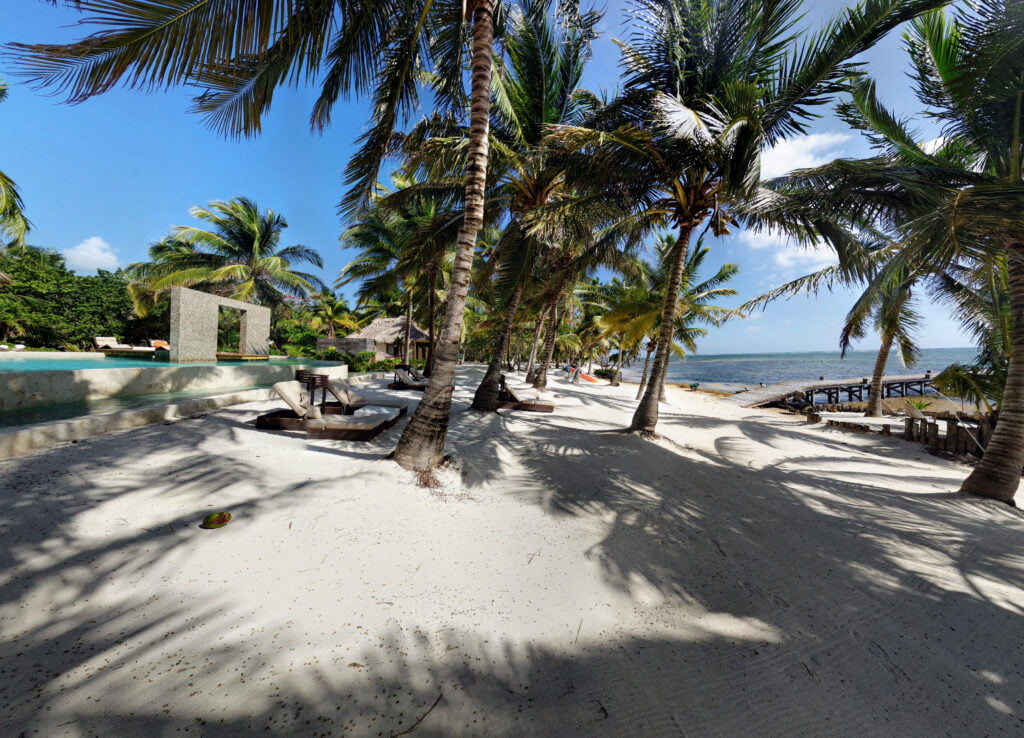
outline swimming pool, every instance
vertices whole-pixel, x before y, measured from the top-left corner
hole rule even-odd
[[[46,352],[0,353],[0,372],[28,372],[62,370],[117,369],[162,367],[223,366],[239,366],[260,364],[287,365],[337,366],[339,362],[325,362],[285,357],[272,357],[269,361],[261,362],[233,361],[219,361],[215,363],[170,363],[164,360],[155,359],[152,354],[143,351],[141,358],[112,357],[96,352],[68,353]]]

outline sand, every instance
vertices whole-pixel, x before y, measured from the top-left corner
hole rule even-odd
[[[480,369],[468,366],[459,377],[450,443],[456,462],[430,490],[382,456],[392,449],[404,422],[368,445],[257,431],[249,421],[276,402],[236,406],[200,417],[68,444],[0,464],[0,733],[5,736],[322,735],[673,735],[718,736],[1020,735],[1024,724],[1024,514],[1004,505],[954,494],[967,469],[895,438],[848,434],[768,412],[740,409],[701,393],[672,390],[657,443],[618,433],[631,416],[635,388],[566,384],[552,377],[556,413],[479,414],[466,410]],[[196,527],[205,514],[219,509],[234,514],[227,528],[209,531]]]

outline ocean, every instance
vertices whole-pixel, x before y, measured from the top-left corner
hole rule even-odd
[[[870,378],[877,355],[877,350],[849,351],[843,359],[838,352],[815,352],[713,355],[691,355],[683,359],[671,357],[666,382],[676,384],[700,383],[703,388],[724,391],[733,391],[758,386],[760,382],[769,384],[786,381],[814,381],[822,377],[826,379]],[[894,354],[890,355],[886,370],[887,375],[911,374],[931,370],[934,374],[955,362],[971,363],[977,352],[975,348],[923,349],[916,367],[904,368]],[[638,382],[643,366],[642,359],[623,369],[623,380]]]

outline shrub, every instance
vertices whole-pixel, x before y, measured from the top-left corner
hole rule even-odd
[[[331,361],[342,361],[343,355],[336,347],[330,346],[323,350],[317,352],[317,358],[322,360]]]
[[[397,359],[384,359],[386,360],[376,361],[371,364],[368,371],[380,372],[383,371],[393,371],[397,365],[401,363],[401,360]]]
[[[423,370],[426,366],[426,359],[413,359],[410,363],[411,367],[418,370]]]
[[[617,371],[613,368],[601,368],[594,371],[594,375],[597,377],[612,380],[614,380]]]

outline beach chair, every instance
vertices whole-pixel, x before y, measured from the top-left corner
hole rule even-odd
[[[150,339],[148,342],[149,346],[155,350],[165,350],[169,351],[170,345],[167,341]]]
[[[413,377],[409,372],[402,368],[396,367],[394,371],[394,381],[388,385],[388,389],[404,389],[422,391],[427,387],[428,381],[425,379],[421,381]]]
[[[321,438],[343,440],[368,441],[394,425],[407,411],[407,405],[395,403],[379,405],[383,410],[360,416],[353,415],[355,409],[345,412],[351,406],[331,405],[320,406],[310,401],[310,396],[300,381],[293,380],[274,384],[273,389],[289,407],[258,416],[255,422],[257,428],[269,430],[304,431],[309,438]],[[367,407],[378,404],[365,401],[360,407]]]
[[[360,409],[371,407],[395,408],[400,410],[400,414],[406,414],[409,404],[403,401],[377,400],[370,400],[356,393],[344,379],[331,377],[327,382],[327,390],[337,399],[337,405],[330,403],[326,403],[327,413],[338,412],[332,409],[339,406],[341,414],[351,415]]]
[[[98,350],[131,350],[134,348],[131,345],[119,342],[115,337],[108,336],[106,337],[99,336],[101,337],[94,337],[93,340],[94,347]]]
[[[534,397],[530,397],[512,388],[507,385],[505,375],[501,375],[499,391],[499,407],[506,409],[551,413],[555,407],[554,403]]]

